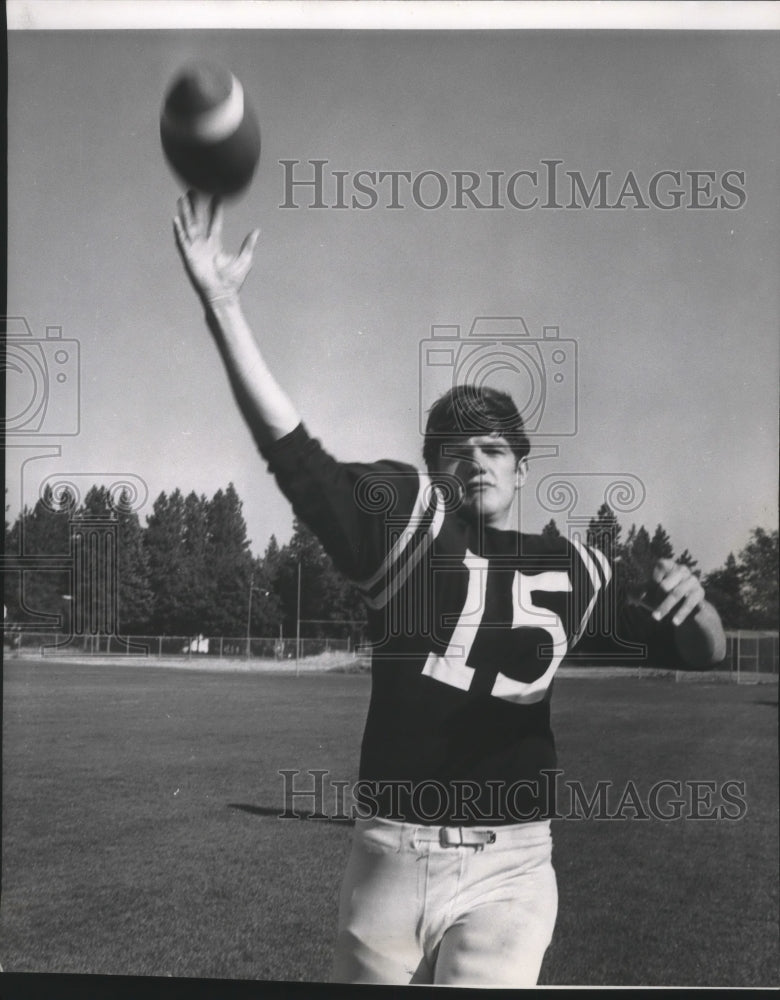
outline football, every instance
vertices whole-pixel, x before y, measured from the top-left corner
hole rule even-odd
[[[205,193],[220,196],[238,195],[251,183],[260,155],[260,132],[258,122],[240,81],[230,72],[221,67],[206,63],[194,63],[181,69],[173,79],[165,95],[160,117],[160,134],[164,153],[172,169],[186,185]]]

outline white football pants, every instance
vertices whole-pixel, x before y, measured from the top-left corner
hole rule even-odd
[[[428,827],[376,818],[356,821],[352,850],[341,889],[339,921],[332,980],[343,983],[472,985],[477,986],[516,987],[536,985],[544,953],[551,940],[557,912],[557,885],[551,861],[552,846],[549,820],[492,828],[496,841],[479,846],[443,846],[442,840],[459,840],[451,829],[443,836],[440,827]],[[465,828],[463,834],[468,840],[473,828]]]

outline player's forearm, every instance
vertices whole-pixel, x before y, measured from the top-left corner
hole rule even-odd
[[[726,656],[726,641],[719,615],[711,604],[704,602],[699,609],[674,629],[675,643],[679,654],[687,666],[693,669],[700,669],[713,666]]]
[[[222,356],[235,396],[244,417],[257,442],[262,446],[284,437],[300,423],[300,418],[292,402],[269,370],[242,311],[238,296],[221,299],[206,306],[206,319]]]

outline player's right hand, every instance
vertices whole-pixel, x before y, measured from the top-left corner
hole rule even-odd
[[[223,216],[222,202],[218,199],[195,191],[190,191],[178,200],[178,212],[173,221],[176,242],[186,270],[196,292],[206,306],[215,305],[220,302],[235,300],[251,267],[254,249],[259,236],[259,230],[253,230],[245,239],[238,254],[234,255],[224,252],[221,239]]]

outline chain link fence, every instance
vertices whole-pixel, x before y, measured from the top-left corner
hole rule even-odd
[[[4,638],[5,647],[8,652],[32,655],[127,655],[163,658],[175,657],[204,659],[241,658],[282,662],[331,654],[355,655],[355,646],[350,638],[290,638],[280,637],[170,636],[138,635],[123,637],[107,635],[71,635],[53,632],[30,632],[22,630],[6,630]]]
[[[370,646],[353,643],[352,638],[305,638],[271,637],[179,636],[141,635],[122,637],[107,635],[72,635],[54,632],[32,632],[8,628],[3,636],[6,652],[33,655],[129,655],[161,658],[165,657],[233,659],[240,658],[282,662],[331,654],[343,654],[363,660],[370,658]],[[747,630],[726,631],[727,655],[720,669],[731,671],[732,679],[739,683],[749,683],[751,678],[764,680],[778,675],[778,632]]]
[[[739,683],[748,683],[752,680],[761,680],[773,675],[778,676],[778,655],[779,645],[777,632],[753,630],[726,631],[727,647],[726,661],[735,681]]]

